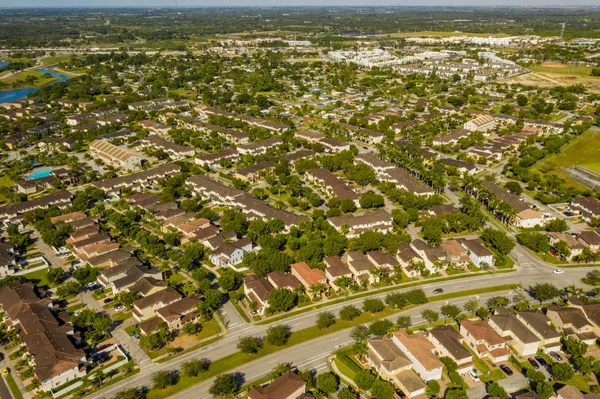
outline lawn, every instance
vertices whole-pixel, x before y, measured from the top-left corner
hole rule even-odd
[[[221,327],[214,318],[209,321],[202,324],[202,331],[197,335],[191,338],[194,342],[198,342],[221,333]],[[189,340],[182,340],[179,338],[188,338],[185,334],[181,333],[181,337],[176,338],[174,342],[172,342],[167,346],[163,348],[159,349],[155,351],[146,351],[149,357],[154,358],[163,355],[168,352],[168,347],[178,347],[178,340],[187,342]],[[134,329],[136,327],[132,326],[125,330],[129,333],[133,331],[139,332],[139,329]],[[135,327],[132,330],[131,327]]]
[[[567,75],[586,76],[590,76],[591,71],[593,67],[581,66],[576,66],[564,64],[541,64],[543,65],[538,65],[528,68],[535,72],[542,73],[556,74]]]
[[[0,177],[0,187],[11,187],[14,183],[8,176],[4,175],[3,175],[1,176]],[[6,200],[6,198],[4,196],[0,195],[0,203],[5,202]]]
[[[600,158],[598,155],[598,148],[600,148],[600,129],[590,129],[562,148],[560,154],[554,154],[547,157],[533,167],[534,171],[556,174],[560,177],[566,178],[568,183],[574,182],[581,187],[581,184],[571,178],[566,172],[561,169],[574,166],[578,166],[599,174],[600,174]]]
[[[47,278],[47,269],[42,269],[31,273],[24,274],[23,277],[27,280],[39,287],[47,289],[55,286],[49,282]]]
[[[37,79],[33,85],[27,85],[31,87],[36,87],[44,85],[53,81],[57,80],[57,78],[52,76],[48,77],[44,77],[44,74],[34,70],[26,71],[19,72],[7,78],[3,79],[3,82],[10,84],[14,83],[19,80],[23,81],[29,76],[33,76],[37,78]]]
[[[8,386],[14,398],[15,399],[23,399],[23,397],[12,375],[12,374],[9,373],[5,378]]]
[[[566,383],[564,384],[574,386],[581,391],[590,393],[590,386],[589,384],[583,376],[579,374],[578,374],[569,380],[563,382]]]
[[[52,56],[46,57],[40,60],[41,62],[44,67],[56,65],[63,62],[68,61],[75,55],[70,54],[66,55]]]

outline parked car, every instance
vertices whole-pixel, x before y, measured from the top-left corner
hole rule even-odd
[[[444,292],[442,288],[438,288],[433,290],[433,294],[440,294]]]
[[[554,359],[558,361],[562,361],[563,360],[562,356],[557,353],[558,352],[552,351],[548,354],[550,354],[550,356],[554,358]]]
[[[564,270],[560,269],[556,269],[552,271],[554,272],[552,273],[557,274],[564,274]]]
[[[118,304],[114,306],[114,310],[117,312],[124,310],[124,306],[120,304]]]
[[[477,374],[478,370],[474,368],[468,373],[470,377],[475,381],[473,382],[479,383],[480,381],[480,380]]]
[[[107,298],[102,301],[106,304],[111,303],[113,300],[113,298]]]
[[[508,366],[504,365],[500,365],[500,369],[508,376],[512,376],[513,374],[513,372]]]
[[[544,360],[545,359],[539,356],[536,356],[535,359],[542,367],[546,367],[547,366],[547,362]]]
[[[536,360],[532,358],[529,358],[527,359],[530,364],[533,368],[537,370],[538,368],[539,370],[539,365],[536,361]]]

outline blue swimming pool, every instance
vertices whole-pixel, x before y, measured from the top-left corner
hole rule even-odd
[[[45,167],[47,168],[40,168],[35,170],[25,177],[26,180],[32,180],[46,177],[50,176],[51,172],[57,168]]]

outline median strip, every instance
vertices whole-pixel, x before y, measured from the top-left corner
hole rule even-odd
[[[196,377],[181,376],[177,384],[162,390],[152,389],[148,392],[148,399],[159,399],[169,397],[188,388],[218,375],[235,369],[240,366],[260,359],[274,353],[307,341],[380,319],[423,305],[417,305],[394,310],[388,306],[382,311],[375,314],[363,313],[352,321],[337,319],[335,324],[328,328],[320,329],[315,326],[293,332],[286,345],[282,346],[273,346],[265,342],[263,347],[256,354],[249,354],[238,352],[212,362],[208,371]],[[430,297],[430,302],[437,302],[453,298],[516,289],[520,285],[505,285],[488,287]]]

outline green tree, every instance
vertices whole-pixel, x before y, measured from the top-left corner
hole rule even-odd
[[[295,306],[297,301],[297,294],[294,293],[284,288],[275,288],[270,291],[268,299],[269,305],[272,310],[276,312],[280,311],[284,312],[289,310]]]
[[[554,299],[560,295],[560,291],[554,284],[550,283],[538,283],[533,286],[529,286],[529,291],[540,303]]]
[[[433,310],[430,309],[426,309],[421,312],[421,316],[430,324],[436,322],[439,318],[439,313]]]
[[[195,377],[207,371],[208,371],[211,362],[207,358],[199,359],[195,358],[181,364],[181,371],[184,376],[189,377]]]
[[[176,374],[170,371],[158,371],[153,374],[152,377],[153,389],[158,389],[163,390],[170,386],[176,384],[177,380]]]
[[[370,329],[366,326],[362,325],[359,325],[354,327],[351,331],[349,335],[353,339],[357,342],[362,342],[366,340],[370,335]]]
[[[236,393],[239,389],[239,385],[235,378],[234,374],[221,374],[216,377],[213,383],[209,389],[209,393],[216,398],[223,397],[227,397]]]
[[[492,397],[497,397],[501,399],[505,399],[509,397],[505,389],[499,385],[496,381],[495,381],[488,384],[487,389],[488,394]]]
[[[335,324],[336,320],[335,315],[331,312],[327,311],[323,311],[323,312],[318,313],[316,317],[316,326],[320,329],[324,329],[329,327]]]
[[[258,337],[247,336],[245,337],[240,337],[238,342],[237,347],[241,352],[250,354],[257,353],[262,346],[262,340]]]
[[[291,330],[289,326],[284,324],[280,324],[282,325],[271,326],[268,328],[267,333],[265,339],[268,344],[278,346],[282,346],[286,344],[289,339],[291,335]]]
[[[404,316],[399,316],[396,322],[396,325],[398,329],[405,329],[410,327],[411,323],[411,317],[407,315],[402,315]]]
[[[588,344],[577,339],[572,337],[561,338],[562,343],[562,347],[563,351],[569,355],[574,358],[582,356],[587,352]]]
[[[385,305],[381,299],[375,298],[370,298],[372,299],[368,299],[364,300],[363,305],[363,311],[374,314],[382,311],[385,307]]]
[[[61,282],[64,272],[62,268],[48,268],[46,274],[48,280],[51,284],[55,285]]]
[[[431,380],[427,382],[427,386],[428,390],[431,395],[436,396],[438,395],[441,389],[441,387],[438,381],[434,380]]]
[[[554,378],[559,381],[566,381],[570,379],[574,376],[574,370],[569,364],[565,363],[554,363],[551,368],[551,373]]]
[[[455,305],[451,304],[446,304],[441,307],[441,312],[446,318],[455,319],[461,314],[461,311],[459,307]]]
[[[369,326],[369,332],[373,335],[377,336],[381,336],[386,335],[388,331],[392,329],[395,325],[390,321],[386,319],[380,319],[372,322]]]
[[[321,373],[321,374],[317,375],[317,385],[320,390],[328,394],[332,394],[338,391],[338,381],[336,375],[331,372]]]
[[[361,313],[360,309],[352,305],[346,305],[340,310],[339,317],[343,320],[350,321],[354,319],[360,315]]]
[[[119,391],[115,394],[115,399],[146,399],[147,397],[147,390],[143,388],[130,388]]]
[[[339,399],[357,399],[357,394],[348,388],[343,388],[338,392],[337,397]]]
[[[195,335],[199,334],[202,330],[202,325],[197,323],[191,322],[189,322],[184,324],[182,329],[185,334],[188,335]]]
[[[389,382],[381,380],[376,380],[373,384],[370,391],[373,399],[393,399],[394,393],[395,392],[393,386]]]
[[[354,380],[358,388],[364,391],[370,390],[374,383],[376,378],[370,371],[366,370],[362,370],[357,372]]]

